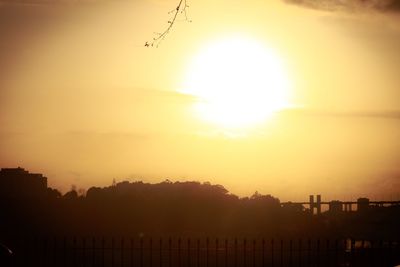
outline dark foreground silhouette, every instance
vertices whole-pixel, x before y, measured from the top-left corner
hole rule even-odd
[[[47,187],[47,179],[39,174],[31,174],[22,169],[2,169],[0,173],[0,209],[1,213],[0,228],[0,241],[13,252],[1,251],[2,263],[17,266],[393,266],[399,262],[400,220],[400,208],[397,204],[385,207],[364,205],[357,211],[346,212],[337,208],[315,215],[301,205],[288,203],[283,204],[275,197],[255,193],[252,197],[240,198],[231,194],[222,186],[196,182],[171,182],[167,180],[161,183],[151,184],[140,182],[121,182],[102,188],[92,187],[83,196],[72,190],[63,195],[56,190]]]

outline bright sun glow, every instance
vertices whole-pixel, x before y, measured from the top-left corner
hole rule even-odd
[[[212,43],[204,48],[194,59],[186,75],[182,92],[196,97],[200,100],[195,106],[196,113],[205,120],[227,128],[241,128],[253,126],[265,121],[275,112],[288,106],[288,90],[289,84],[284,67],[279,57],[274,51],[270,50],[261,43],[254,40],[241,37],[228,38]]]

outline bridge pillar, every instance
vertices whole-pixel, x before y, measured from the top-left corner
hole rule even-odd
[[[319,215],[321,214],[321,195],[316,195],[316,202],[314,202],[314,195],[310,195],[309,197],[309,201],[310,213],[313,214],[314,214],[314,209],[316,209],[316,214]]]

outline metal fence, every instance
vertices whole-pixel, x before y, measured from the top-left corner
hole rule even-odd
[[[400,263],[400,242],[388,241],[338,240],[300,239],[223,239],[157,238],[77,238],[31,238],[13,239],[13,255],[7,263],[1,266],[25,266],[96,267],[220,267],[307,266],[393,266]]]

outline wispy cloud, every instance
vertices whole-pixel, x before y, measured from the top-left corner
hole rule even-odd
[[[306,7],[320,10],[335,11],[341,10],[346,11],[369,10],[375,10],[385,12],[386,11],[400,12],[400,0],[282,0],[287,3],[294,4]]]
[[[396,119],[400,119],[400,110],[394,110],[372,111],[346,111],[324,110],[313,109],[301,108],[296,108],[294,109],[288,109],[281,112],[282,114],[295,115],[315,116],[336,117],[341,117],[345,118],[347,117],[360,118],[364,117],[365,118],[377,118]]]

